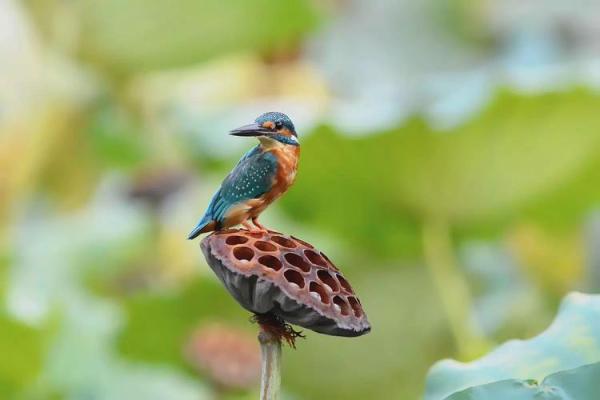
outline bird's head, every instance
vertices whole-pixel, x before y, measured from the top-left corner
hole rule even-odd
[[[253,136],[258,137],[261,142],[272,143],[277,143],[285,145],[299,146],[297,135],[294,125],[288,116],[279,112],[269,112],[259,116],[254,123],[232,130],[230,134],[237,136]]]

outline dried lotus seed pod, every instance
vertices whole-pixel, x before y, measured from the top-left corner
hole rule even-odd
[[[349,283],[327,257],[311,245],[299,239],[274,232],[251,232],[244,230],[229,230],[214,233],[203,239],[201,247],[209,265],[235,299],[246,309],[256,314],[270,314],[290,323],[324,334],[339,336],[359,336],[370,332],[370,325],[360,302]]]

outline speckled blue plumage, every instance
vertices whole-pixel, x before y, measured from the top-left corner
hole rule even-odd
[[[273,183],[273,179],[277,172],[277,158],[270,152],[263,152],[260,146],[256,146],[244,155],[240,160],[236,166],[224,180],[219,190],[213,197],[203,217],[187,238],[192,239],[199,235],[203,227],[212,222],[216,222],[216,228],[220,229],[222,224],[227,217],[232,207],[251,199],[256,199],[271,190]]]
[[[255,122],[262,125],[266,122],[270,121],[276,124],[280,124],[285,127],[291,132],[296,135],[295,127],[290,118],[286,115],[282,113],[278,112],[267,112],[258,117]]]

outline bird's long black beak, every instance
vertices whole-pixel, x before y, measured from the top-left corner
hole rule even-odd
[[[252,123],[238,128],[230,131],[230,135],[247,137],[256,136],[260,136],[269,135],[273,132],[269,130],[256,123]]]

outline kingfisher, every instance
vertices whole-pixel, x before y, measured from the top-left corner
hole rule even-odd
[[[258,216],[272,203],[288,190],[295,180],[300,152],[298,137],[294,125],[288,116],[279,112],[268,112],[259,116],[255,122],[230,131],[231,136],[256,137],[260,143],[245,154],[223,181],[220,188],[214,195],[204,215],[189,235],[187,239],[193,239],[203,233],[225,229],[240,224],[250,231],[268,231],[265,227],[258,222]]]

